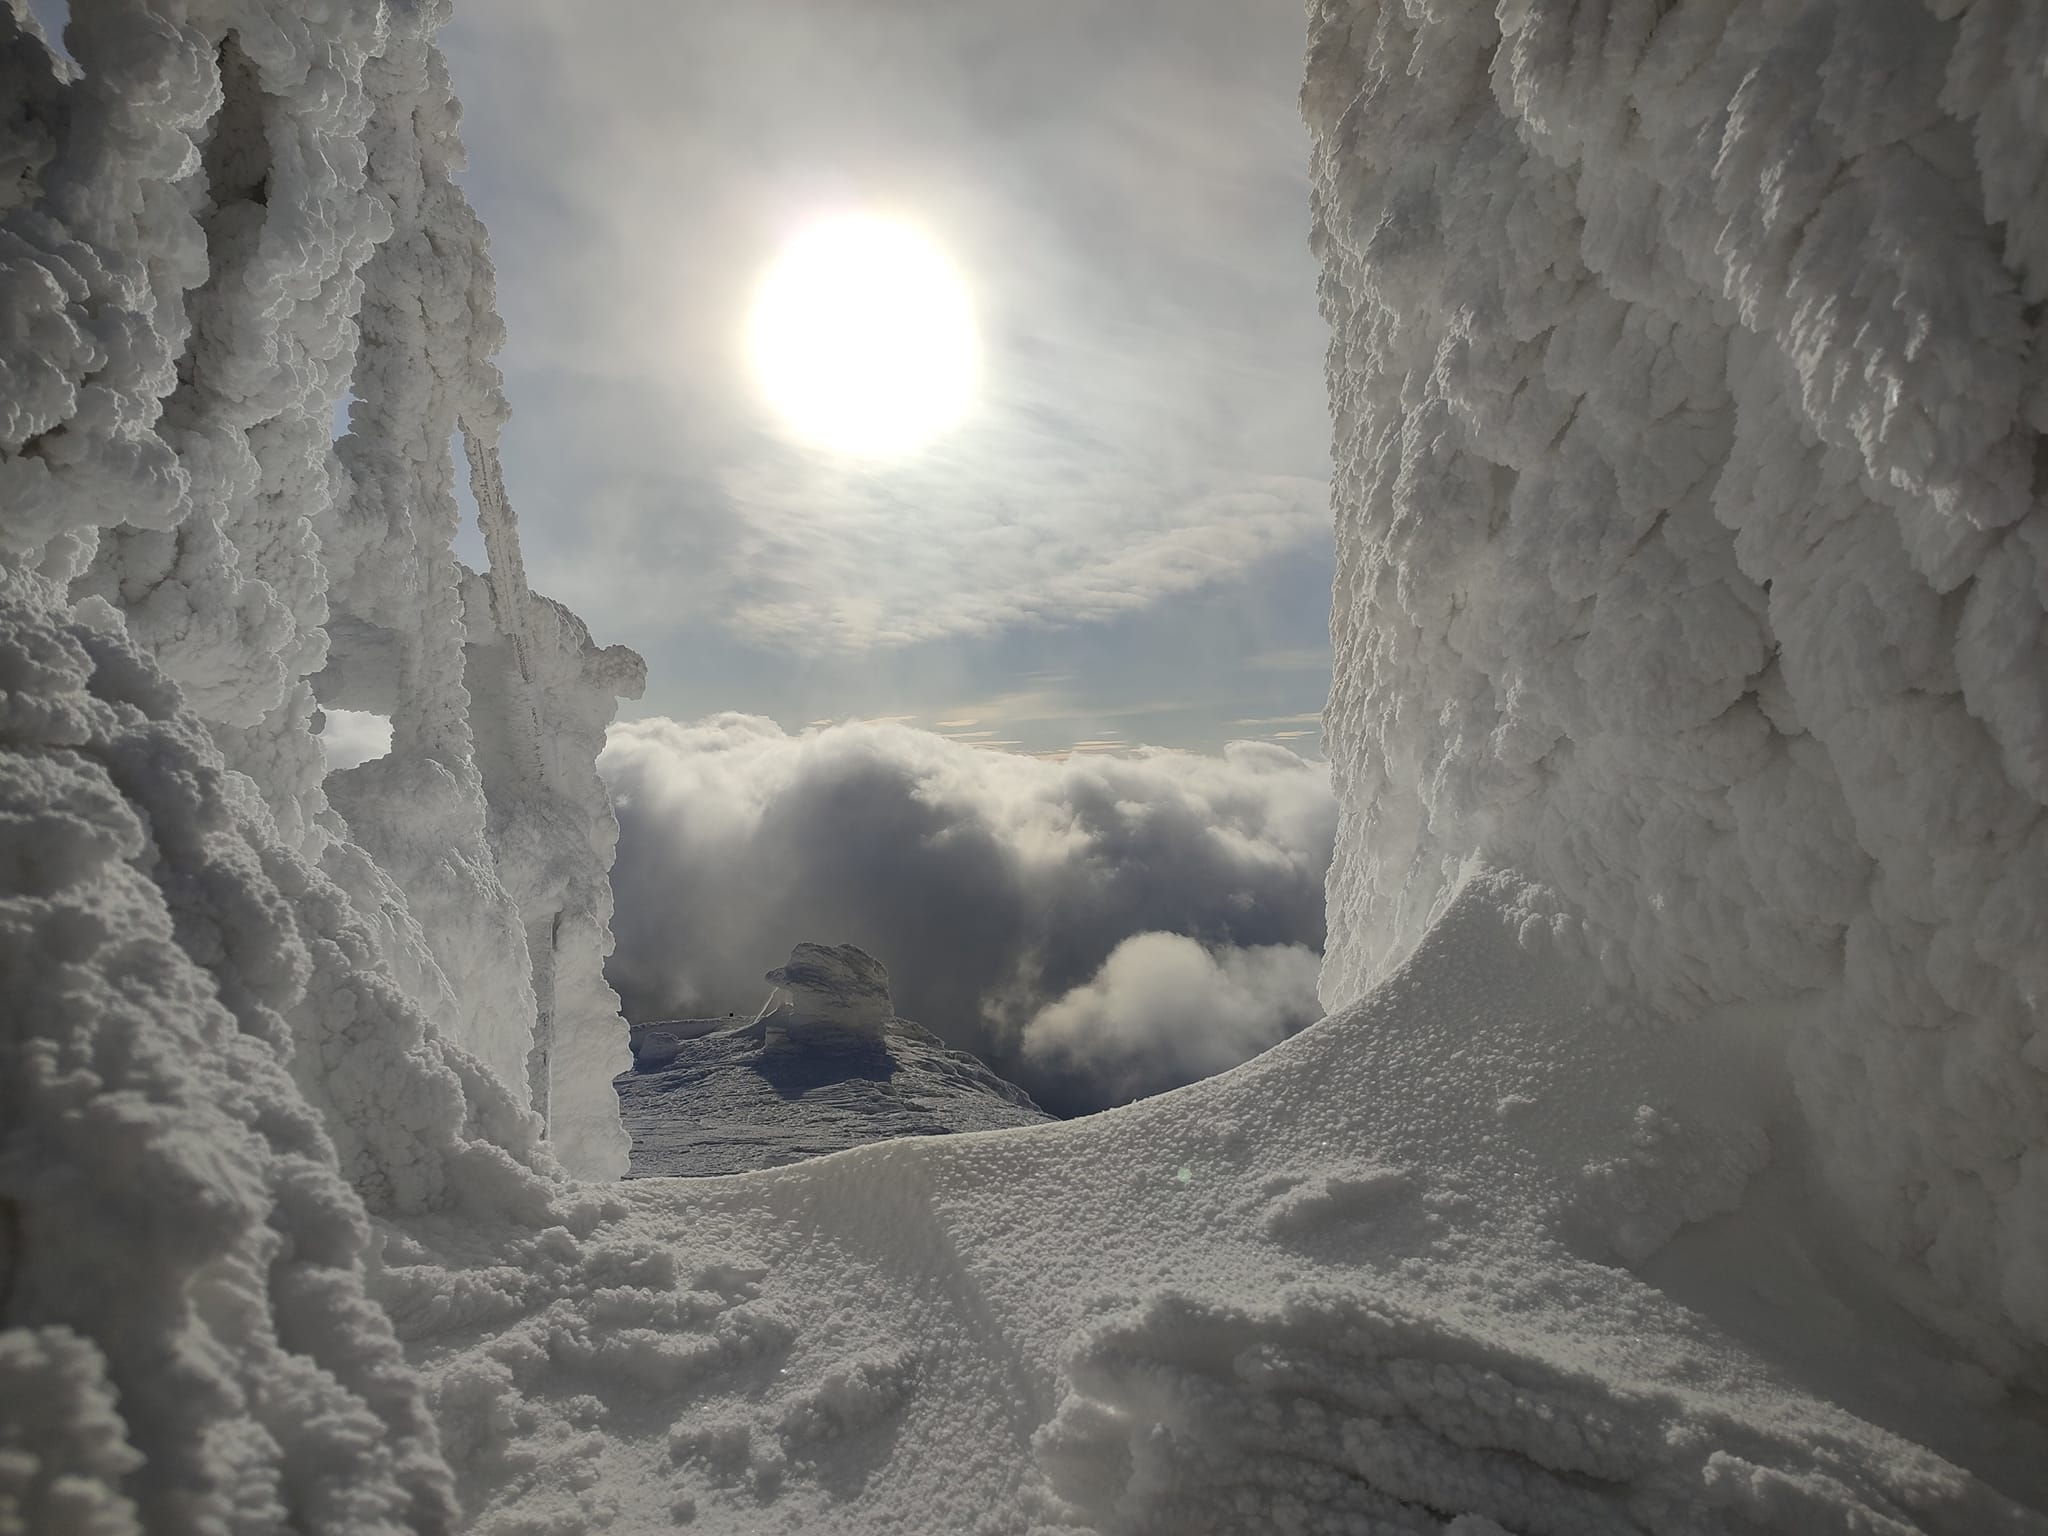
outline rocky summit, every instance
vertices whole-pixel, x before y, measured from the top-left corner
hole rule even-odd
[[[633,1026],[634,1070],[616,1079],[622,1117],[632,1141],[630,1176],[726,1174],[779,1166],[878,1140],[1015,1127],[1052,1119],[1029,1096],[970,1053],[950,1048],[924,1026],[894,1017],[885,968],[857,946],[799,945],[767,978],[777,990],[759,1016],[663,1021]]]
[[[827,946],[800,942],[785,965],[767,972],[764,979],[787,996],[785,1025],[797,1027],[823,1027],[879,1034],[894,1012],[886,970],[878,960],[855,945]]]

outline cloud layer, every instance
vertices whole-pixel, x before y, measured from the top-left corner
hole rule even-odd
[[[851,724],[791,736],[764,718],[726,714],[690,724],[653,719],[616,726],[600,765],[613,790],[621,825],[612,977],[634,1018],[753,1008],[767,991],[762,974],[800,940],[861,943],[888,965],[898,1011],[986,1058],[1059,1112],[1079,1112],[1193,1079],[1240,1061],[1313,1017],[1314,957],[1323,943],[1323,884],[1336,813],[1325,769],[1272,744],[1236,743],[1218,757],[1164,751],[1053,762],[979,749],[895,724]]]
[[[1303,944],[1212,950],[1183,935],[1149,931],[1122,940],[1093,979],[1040,1010],[1025,1028],[1022,1051],[1035,1068],[1079,1079],[1114,1100],[1139,1097],[1222,1071],[1261,1051],[1322,1015],[1315,991],[1321,955]]]

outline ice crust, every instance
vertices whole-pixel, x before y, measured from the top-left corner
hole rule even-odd
[[[2032,307],[2048,282],[2048,25],[2015,2],[1317,4],[1308,84],[1339,450],[1338,667],[1330,720],[1347,828],[1332,886],[1331,1016],[1234,1073],[1080,1123],[885,1143],[744,1178],[592,1185],[625,1165],[610,1081],[626,1040],[604,977],[614,823],[592,763],[639,662],[527,588],[495,449],[506,422],[483,232],[454,184],[456,108],[435,42],[443,1],[77,0],[60,68],[13,0],[0,13],[0,1528],[78,1532],[883,1531],[2048,1533],[2048,1436],[2036,1411],[2048,1228],[2042,1106],[2045,528],[2031,478],[2044,396]],[[388,716],[391,753],[329,776],[316,731],[323,705]],[[452,558],[456,435],[478,493],[490,573]]]
[[[1908,1268],[1923,1303],[2010,1371],[2048,1342],[2048,530],[2036,474],[2048,409],[2038,302],[2048,289],[2041,107],[2048,25],[2033,5],[1759,0],[1433,6],[1315,3],[1305,109],[1315,140],[1315,236],[1330,323],[1339,564],[1327,736],[1343,818],[1330,879],[1325,1005],[1361,996],[1417,941],[1473,853],[1543,879],[1584,917],[1589,956],[1613,984],[1682,1016],[1724,1005],[1795,1002],[1779,1041],[1817,1155],[1869,1241]]]

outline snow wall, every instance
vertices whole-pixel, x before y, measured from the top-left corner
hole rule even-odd
[[[1304,109],[1315,140],[1314,241],[1323,266],[1336,467],[1335,681],[1325,721],[1343,818],[1329,890],[1325,1006],[1355,999],[1409,952],[1473,854],[1549,883],[1585,921],[1557,929],[1616,984],[1679,1017],[1766,1030],[1828,1184],[1927,1312],[2008,1369],[2048,1339],[2048,531],[2039,478],[2048,412],[2048,8],[2006,0],[1504,0],[1499,6],[1315,0]]]
[[[608,1079],[628,1064],[626,1029],[604,978],[615,823],[593,763],[618,697],[638,694],[642,664],[527,588],[496,462],[505,408],[490,355],[500,336],[482,230],[454,184],[457,112],[433,38],[448,6],[353,0],[314,9],[266,0],[78,0],[60,61],[16,0],[0,12],[0,1191],[0,1520],[34,1530],[443,1529],[454,1520],[453,1488],[421,1390],[370,1287],[376,1216],[447,1211],[539,1225],[564,1221],[562,1172],[615,1177],[628,1150]],[[323,705],[380,711],[394,724],[389,757],[328,776],[318,733]],[[457,563],[452,442],[464,438],[490,559],[486,576]]]

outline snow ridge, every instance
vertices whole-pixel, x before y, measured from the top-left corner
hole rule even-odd
[[[1587,919],[1586,950],[1613,983],[1686,1015],[1724,1004],[1797,1003],[1778,1046],[1832,1187],[1920,1305],[2004,1372],[2031,1372],[2048,1334],[2048,524],[2035,476],[2048,407],[2038,300],[2048,291],[2048,204],[2040,91],[2048,28],[2034,8],[1981,0],[1629,0],[1438,7],[1318,0],[1304,105],[1315,139],[1315,234],[1329,319],[1339,555],[1328,737],[1344,820],[1330,882],[1325,1004],[1357,998],[1411,949],[1474,852],[1547,882]]]

